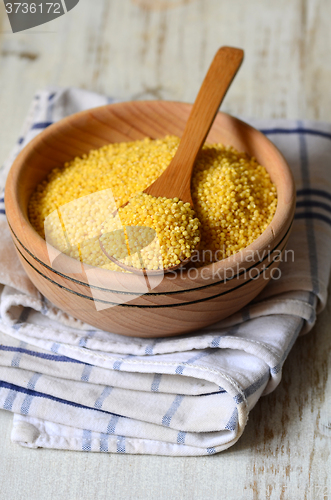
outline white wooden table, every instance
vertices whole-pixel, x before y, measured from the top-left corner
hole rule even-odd
[[[223,109],[235,115],[264,118],[273,117],[331,120],[331,59],[330,0],[180,0],[80,0],[79,5],[68,14],[46,25],[15,35],[11,33],[2,2],[0,8],[0,161],[4,160],[15,141],[35,90],[50,85],[77,86],[125,99],[160,98],[192,102],[212,57],[220,45],[231,45],[245,48],[246,60],[224,103]],[[296,343],[285,364],[282,383],[275,392],[259,401],[253,411],[243,436],[235,446],[220,454],[204,458],[176,458],[141,456],[124,456],[24,449],[10,443],[11,414],[0,411],[0,484],[1,498],[37,500],[46,498],[75,500],[115,498],[119,500],[218,499],[224,498],[228,500],[289,499],[325,500],[331,497],[330,473],[331,467],[331,437],[321,433],[320,421],[324,414],[331,414],[331,363],[329,357],[331,345],[331,299],[320,317],[313,331]]]

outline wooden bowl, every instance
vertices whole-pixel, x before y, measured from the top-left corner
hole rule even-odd
[[[32,227],[28,219],[27,208],[30,197],[38,183],[43,180],[52,169],[75,157],[108,143],[137,140],[146,137],[159,138],[169,134],[181,136],[191,109],[191,104],[161,101],[135,101],[108,105],[72,115],[50,126],[26,146],[16,159],[9,173],[5,193],[6,212],[14,243],[20,260],[27,274],[41,293],[57,306],[73,316],[101,329],[128,336],[151,337],[169,336],[186,333],[207,326],[236,312],[257,296],[269,281],[278,265],[288,239],[294,215],[295,205],[295,190],[292,175],[283,157],[274,145],[260,132],[241,121],[225,113],[218,113],[206,142],[220,142],[256,157],[259,163],[265,166],[277,188],[278,200],[276,212],[271,224],[251,245],[231,257],[198,269],[194,268],[183,269],[160,277],[150,277],[149,290],[143,276],[109,271],[83,265],[63,254],[55,260],[53,251]]]

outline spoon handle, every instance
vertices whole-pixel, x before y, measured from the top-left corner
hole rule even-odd
[[[203,82],[193,106],[177,151],[174,157],[167,168],[163,173],[145,192],[154,196],[178,197],[185,202],[192,202],[190,189],[192,172],[195,160],[207,136],[222,101],[242,62],[244,53],[241,49],[229,47],[221,47],[217,52],[211,64]]]

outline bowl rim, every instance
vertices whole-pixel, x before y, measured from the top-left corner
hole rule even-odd
[[[285,237],[292,226],[295,207],[295,187],[292,173],[283,155],[267,136],[258,130],[245,122],[227,113],[219,111],[215,121],[221,117],[234,127],[238,127],[249,134],[253,134],[265,143],[278,161],[278,168],[282,175],[282,182],[277,185],[277,206],[273,219],[261,235],[245,248],[226,258],[200,267],[197,276],[193,279],[186,279],[187,283],[195,283],[194,287],[189,287],[178,291],[170,290],[156,292],[150,291],[147,295],[167,295],[200,290],[223,281],[219,274],[247,262],[248,256],[256,253],[259,255],[260,250],[270,247],[271,243],[279,239],[285,229]],[[65,125],[71,125],[79,118],[89,116],[93,118],[102,110],[115,110],[120,107],[143,106],[173,105],[181,107],[187,111],[191,108],[193,104],[176,101],[146,100],[142,101],[125,101],[117,103],[108,104],[78,112],[61,119],[48,127],[31,140],[22,150],[14,161],[7,178],[5,190],[5,205],[10,198],[10,210],[6,216],[13,235],[28,253],[44,266],[65,278],[84,286],[92,286],[88,283],[74,278],[69,274],[59,273],[36,256],[32,254],[29,250],[20,240],[15,230],[15,222],[19,222],[23,227],[27,238],[34,238],[47,254],[46,241],[39,235],[23,212],[17,196],[17,184],[18,178],[27,161],[34,153],[34,147],[45,141],[55,132],[60,132]],[[108,276],[121,274],[123,280],[128,282],[129,288],[136,275],[105,270]],[[106,291],[117,292],[108,288],[101,288]],[[172,282],[177,283],[178,275]],[[132,291],[131,295],[137,295],[137,292]],[[66,256],[70,261],[75,260],[70,257]],[[216,273],[219,279],[213,279]],[[267,170],[268,166],[264,165]]]

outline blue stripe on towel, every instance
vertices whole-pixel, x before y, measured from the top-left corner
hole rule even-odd
[[[0,380],[0,388],[10,389],[10,392],[5,402],[5,406],[7,404],[6,402],[11,392],[15,393],[15,398],[18,393],[21,393],[33,396],[33,397],[37,398],[37,397],[50,400],[56,402],[70,406],[83,409],[96,411],[100,411],[103,413],[111,415],[118,415],[111,412],[90,407],[83,405],[70,401],[65,400],[54,396],[36,391],[32,391],[29,389],[5,382]],[[11,408],[4,406],[4,409],[10,410]],[[121,418],[126,418],[125,416]]]
[[[118,371],[119,369],[120,371],[120,368],[123,362],[123,360],[119,360],[115,361],[113,365],[113,369]]]
[[[313,200],[305,200],[303,201],[299,201],[296,203],[296,207],[298,208],[307,207],[311,207],[320,208],[329,212],[331,212],[331,206],[319,201]]]
[[[266,372],[265,372],[263,376],[257,380],[243,391],[244,393],[245,398],[247,398],[258,390],[263,384],[267,382],[270,376],[270,372],[268,371]],[[243,402],[243,396],[240,394],[238,394],[233,398],[237,404],[239,404]]]
[[[15,330],[19,330],[23,324],[27,322],[28,319],[31,312],[31,307],[24,307],[18,319],[14,325],[12,326]]]
[[[42,304],[41,313],[44,315],[46,315],[48,311],[48,306],[46,300],[46,298],[41,293],[41,298]]]
[[[86,347],[87,345],[88,340],[93,338],[96,332],[96,330],[89,330],[85,333],[87,333],[87,336],[83,337],[80,338],[79,343],[79,347]]]
[[[42,353],[28,350],[21,347],[16,347],[0,345],[0,350],[5,351],[22,353],[35,357],[45,359],[52,361],[61,362],[67,362],[81,364],[85,364],[84,362],[70,358],[65,356]]]
[[[187,360],[188,361],[183,362],[175,368],[175,374],[182,375],[183,371],[184,371],[185,365],[193,363],[198,360],[202,358],[210,355],[214,353],[212,352],[214,351],[205,349]]]
[[[33,375],[27,384],[27,389],[34,390],[37,382],[40,378],[43,375],[40,373],[34,373]]]
[[[154,392],[159,392],[159,388],[161,379],[162,378],[162,374],[158,373],[155,373],[151,386],[151,391]]]
[[[87,339],[88,341],[87,337],[82,337],[79,341],[79,347],[84,347],[85,349],[87,342]]]
[[[115,432],[116,426],[120,417],[117,415],[113,415],[110,420],[107,426],[107,434],[115,434]]]
[[[203,397],[213,395],[226,393],[224,392],[227,392],[223,389],[221,387],[219,391],[218,391],[207,393],[198,394],[194,397]]]
[[[323,214],[310,212],[303,212],[301,213],[297,213],[294,218],[299,220],[300,219],[308,219],[312,220],[314,219],[322,221],[326,223],[331,226],[331,218],[328,217]]]
[[[235,325],[231,327],[230,327],[226,334],[226,336],[235,335],[238,331],[240,327],[241,324],[239,323]],[[222,335],[214,338],[210,344],[210,347],[213,348],[218,348],[220,345],[221,338],[225,336],[223,335]]]
[[[221,336],[217,336],[219,337],[215,337],[212,341],[211,344],[210,344],[212,348],[217,348],[219,347],[220,339],[221,341]]]
[[[123,365],[124,360],[135,356],[131,354],[128,355],[123,358],[120,358],[120,359],[114,362],[113,366],[113,370],[115,370],[119,371],[121,368],[122,363]]]
[[[12,411],[12,407],[15,400],[17,396],[17,393],[15,389],[11,387],[7,387],[10,389],[3,406],[3,409],[10,411]],[[3,382],[0,381],[0,387],[3,387]],[[7,384],[10,386],[11,386],[11,384]]]
[[[103,433],[101,433],[100,436],[100,452],[108,452],[108,442],[109,436],[107,434]]]
[[[11,364],[11,366],[17,368],[19,367],[22,356],[22,353],[19,351],[15,351],[14,350],[15,354],[12,359]],[[23,348],[28,344],[26,342],[22,341],[20,343],[20,348],[24,349]]]
[[[106,398],[109,396],[113,389],[114,388],[110,386],[106,386],[103,390],[101,394],[94,404],[94,408],[98,409],[100,410]]]
[[[93,368],[93,366],[91,365],[86,364],[83,369],[83,371],[81,377],[81,381],[86,382],[90,381],[89,380],[90,375]]]
[[[53,122],[39,122],[32,125],[31,130],[40,129],[44,129],[53,124]]]
[[[118,436],[117,441],[117,453],[126,453],[126,449],[125,438],[124,436]]]
[[[302,318],[293,336],[288,345],[288,346],[283,354],[281,359],[278,364],[270,369],[270,373],[273,374],[277,374],[281,369],[284,362],[287,357],[297,338],[304,324],[304,319]]]
[[[306,195],[318,196],[323,197],[331,201],[331,194],[328,192],[324,190],[311,188],[306,188],[298,190],[297,191],[297,196],[308,196]]]
[[[147,345],[145,349],[145,355],[153,355],[154,353],[154,348],[156,344],[162,341],[162,338],[158,338],[154,340],[153,343]]]
[[[237,408],[234,408],[234,410],[230,418],[225,427],[225,429],[229,430],[230,431],[234,431],[236,428],[238,424],[238,412]]]
[[[83,430],[82,447],[82,451],[91,451],[91,444],[92,434],[91,430]]]
[[[52,345],[50,350],[54,353],[58,353],[60,346],[61,345],[55,342]]]
[[[302,134],[313,135],[326,138],[327,139],[331,139],[331,134],[326,132],[305,128],[298,126],[298,128],[292,129],[279,128],[267,129],[260,129],[261,132],[266,135],[277,134]]]
[[[179,431],[177,435],[177,443],[180,444],[185,444],[185,442],[186,432],[182,431]]]
[[[146,346],[145,350],[145,354],[148,355],[152,355],[153,353],[153,349],[154,345],[150,344]]]
[[[306,217],[306,228],[309,259],[311,279],[313,290],[313,294],[317,295],[319,291],[318,274],[317,252],[316,241],[315,237],[314,226],[311,218]],[[303,186],[305,188],[310,188],[310,177],[309,162],[306,139],[303,133],[300,133],[299,138],[299,147],[301,167],[301,174]],[[306,195],[305,201],[309,201],[309,195]],[[299,128],[302,128],[299,121]]]
[[[28,415],[30,408],[32,402],[34,398],[32,395],[27,395],[23,401],[23,402],[21,406],[21,414],[24,415]]]
[[[169,409],[163,417],[162,420],[162,425],[168,427],[170,426],[170,423],[172,418],[176,412],[185,396],[183,395],[176,395],[175,399],[174,400]]]

